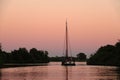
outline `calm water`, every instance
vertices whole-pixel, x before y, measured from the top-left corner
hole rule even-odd
[[[56,62],[52,62],[47,65],[39,66],[23,67],[15,68],[11,68],[1,69],[0,72],[0,80],[120,80],[120,70],[118,67],[114,67],[106,66],[108,67],[102,66],[88,66],[84,64],[86,63],[77,63],[77,66],[72,66],[64,67],[66,66],[61,66],[61,63]]]

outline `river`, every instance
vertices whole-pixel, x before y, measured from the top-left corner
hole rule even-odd
[[[0,69],[0,80],[120,80],[120,69],[119,67],[105,66],[89,66],[85,64],[87,63],[83,62],[79,62],[75,63],[78,65],[74,66],[61,66],[61,63],[59,62],[52,62],[50,63],[46,65],[46,64],[39,66],[22,67],[10,68],[6,68]]]

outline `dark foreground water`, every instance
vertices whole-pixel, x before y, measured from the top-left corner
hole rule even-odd
[[[61,63],[52,62],[47,65],[39,66],[24,67],[10,68],[0,69],[0,80],[120,80],[120,69],[118,67],[104,66],[88,66],[84,64],[86,63],[80,63],[80,62],[75,66],[70,66],[64,67],[66,66],[61,66]]]

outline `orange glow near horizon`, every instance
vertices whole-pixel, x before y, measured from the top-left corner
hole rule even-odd
[[[62,55],[62,51],[64,43],[65,29],[65,24],[66,18],[68,19],[68,23],[70,40],[73,53],[75,55],[80,52],[84,52],[89,54],[95,52],[100,46],[108,44],[115,44],[120,37],[120,1],[118,0],[3,0],[3,1],[0,5],[0,12],[1,10],[0,17],[0,30],[0,41],[3,45],[3,49],[9,51],[21,47],[25,47],[29,49],[33,47],[40,49],[47,50],[49,51],[51,56]]]

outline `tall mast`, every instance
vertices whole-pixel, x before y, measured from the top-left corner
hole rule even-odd
[[[65,57],[62,61],[62,65],[69,66],[75,66],[75,62],[72,58],[71,56],[70,59],[68,54],[69,52],[69,41],[68,36],[69,38],[68,33],[68,26],[67,19],[65,25],[66,25],[65,28]],[[68,78],[69,77],[65,78],[68,79]],[[66,72],[67,74],[67,71]],[[68,74],[67,75],[68,77]]]
[[[69,57],[68,52],[69,54],[69,40],[68,36],[69,38],[68,33],[68,26],[67,19],[65,25],[66,25],[65,30],[65,56],[63,60],[62,61],[62,65],[67,66],[75,66],[75,61],[71,58],[73,57]],[[69,78],[67,77],[66,77],[66,80]],[[67,71],[66,72],[67,74]],[[67,75],[68,77],[68,74]]]
[[[66,58],[68,58],[68,30],[67,23],[67,19],[66,21]]]

